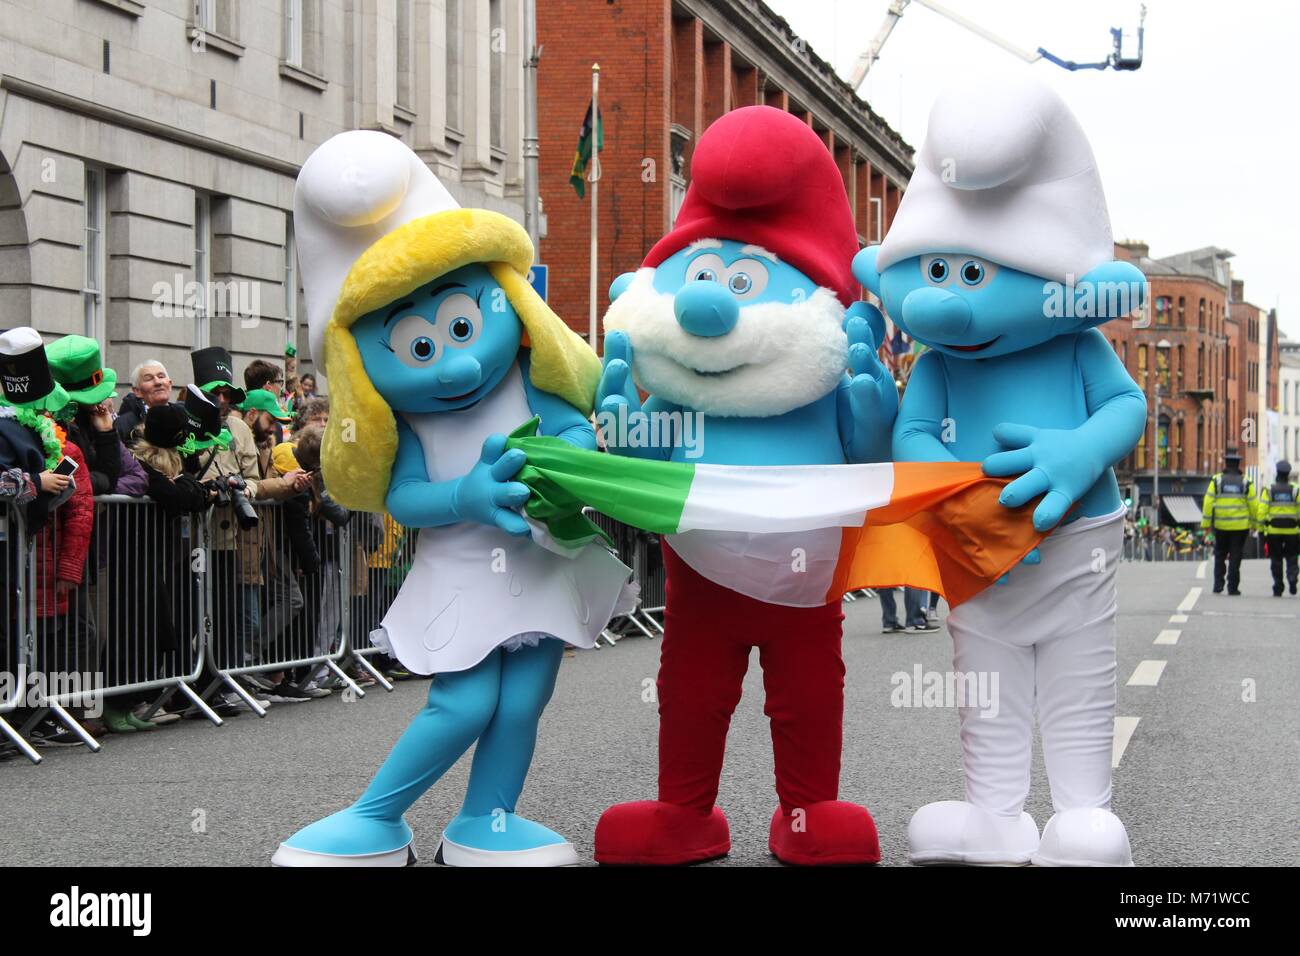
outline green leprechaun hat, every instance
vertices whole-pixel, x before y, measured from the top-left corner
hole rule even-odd
[[[67,335],[48,346],[46,352],[51,372],[55,380],[68,394],[70,400],[81,405],[95,405],[114,394],[117,378],[115,370],[103,367],[99,343],[93,339],[79,335]]]

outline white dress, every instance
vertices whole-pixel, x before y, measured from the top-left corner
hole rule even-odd
[[[593,543],[571,558],[541,548],[528,537],[514,537],[495,527],[468,521],[448,526],[421,529],[413,565],[379,628],[371,633],[371,641],[415,673],[444,673],[471,669],[495,649],[506,644],[512,649],[543,637],[555,637],[577,647],[590,648],[611,617],[631,571],[606,549]],[[430,482],[438,482],[463,477],[479,460],[483,441],[492,433],[507,434],[534,415],[528,405],[520,368],[516,363],[495,390],[471,408],[454,412],[402,415],[421,443]]]

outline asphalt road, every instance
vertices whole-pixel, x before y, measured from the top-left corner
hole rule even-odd
[[[1300,598],[1272,599],[1263,562],[1247,562],[1243,597],[1213,596],[1195,564],[1125,564],[1120,572],[1119,717],[1137,719],[1116,771],[1114,809],[1127,824],[1137,864],[1242,865],[1298,863],[1296,782],[1300,780]],[[6,863],[74,865],[266,865],[279,839],[355,799],[423,699],[425,683],[413,680],[349,703],[340,697],[273,708],[265,719],[244,715],[219,727],[187,720],[150,733],[107,738],[100,755],[74,749],[46,750],[40,767],[18,758],[0,763],[0,843]],[[590,860],[595,820],[611,802],[654,796],[657,714],[642,692],[657,669],[658,642],[630,637],[614,648],[574,654],[565,660],[554,699],[545,715],[532,774],[519,810],[565,833]],[[847,708],[842,797],[866,804],[877,818],[885,864],[905,864],[907,819],[924,802],[962,796],[956,711],[952,709],[891,707],[892,673],[949,669],[951,649],[947,634],[881,636],[877,601],[863,599],[846,607]],[[765,836],[774,805],[770,741],[762,708],[761,674],[755,657],[732,728],[720,799],[732,825],[733,852],[721,865],[770,865]],[[465,758],[407,814],[427,866],[442,826],[456,813],[469,763]],[[1051,813],[1041,758],[1036,760],[1029,810],[1041,826]],[[1204,588],[1183,621],[1170,621],[1194,588]],[[1130,675],[1157,671],[1165,661],[1155,685],[1128,685]],[[1154,643],[1161,632],[1177,630],[1177,643]]]

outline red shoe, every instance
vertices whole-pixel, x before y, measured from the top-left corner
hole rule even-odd
[[[844,801],[822,801],[788,815],[778,806],[770,823],[769,849],[781,862],[794,865],[857,865],[878,863],[881,856],[875,824],[866,808]]]
[[[600,864],[666,866],[690,864],[725,856],[730,850],[729,828],[725,815],[716,805],[708,814],[661,801],[636,801],[614,805],[602,814],[595,829],[595,859]]]

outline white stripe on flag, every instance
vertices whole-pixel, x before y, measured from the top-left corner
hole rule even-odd
[[[816,466],[766,466],[762,467],[698,464],[679,524],[679,530],[724,530],[760,533],[809,530],[833,527],[855,527],[864,523],[868,511],[889,504],[893,490],[894,470],[892,463]]]

